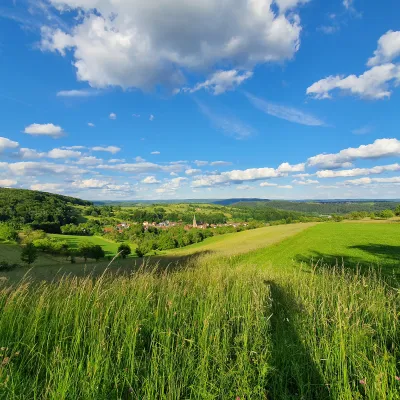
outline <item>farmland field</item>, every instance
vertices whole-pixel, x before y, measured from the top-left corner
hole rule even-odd
[[[34,274],[10,290],[4,272],[0,294],[0,340],[3,360],[0,370],[0,397],[7,399],[31,398],[50,399],[134,399],[138,398],[187,399],[341,399],[398,399],[400,388],[399,314],[400,298],[398,288],[390,286],[375,272],[360,273],[354,269],[345,270],[335,262],[340,255],[350,268],[359,265],[382,267],[388,275],[393,268],[399,268],[400,224],[326,223],[308,226],[304,224],[264,228],[235,236],[226,235],[204,242],[192,249],[195,253],[205,253],[203,257],[190,259],[184,270],[169,268],[162,273],[145,268],[131,270],[132,274],[66,278],[53,283],[40,282],[42,278]],[[321,263],[319,269],[300,266],[312,257],[323,257],[327,264]],[[75,275],[77,266],[73,265],[69,271]],[[255,242],[253,247],[246,240]]]

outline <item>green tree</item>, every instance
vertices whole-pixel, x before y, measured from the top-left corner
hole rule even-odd
[[[400,205],[398,205],[395,210],[396,211],[394,211],[396,216],[400,216]]]
[[[0,226],[0,240],[9,241],[13,241],[13,242],[17,241],[18,237],[18,232],[11,226],[7,224],[3,223],[1,223]]]
[[[121,244],[118,248],[118,253],[120,253],[121,257],[124,259],[129,255],[131,254],[131,249],[129,245],[127,244]]]
[[[37,254],[37,250],[33,243],[27,243],[26,245],[22,247],[21,258],[22,261],[27,263],[28,265],[32,264],[36,260],[38,256]]]
[[[393,211],[388,209],[389,210],[384,210],[379,213],[379,215],[380,217],[385,219],[392,218],[395,216],[395,215]]]

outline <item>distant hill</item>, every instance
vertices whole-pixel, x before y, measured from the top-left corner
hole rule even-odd
[[[231,199],[225,199],[221,200],[213,201],[213,204],[222,205],[229,206],[227,205],[232,205],[240,203],[251,202],[267,202],[271,201],[267,199],[253,198],[233,198]]]
[[[316,215],[345,214],[353,212],[359,212],[363,211],[368,212],[378,212],[389,209],[394,210],[400,203],[397,201],[367,200],[349,201],[345,200],[327,201],[293,201],[272,200],[268,201],[242,201],[230,204],[231,206],[241,208],[256,208],[260,209],[267,208],[272,208],[278,210],[292,211],[297,212]]]
[[[91,202],[71,197],[43,192],[21,189],[16,189],[0,188],[0,222],[11,222],[15,224],[26,225],[30,225],[36,229],[42,229],[49,232],[59,233],[61,225],[75,222],[77,219],[77,213],[73,205],[80,205],[84,206],[93,204]]]

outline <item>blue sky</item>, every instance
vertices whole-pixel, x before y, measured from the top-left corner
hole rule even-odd
[[[149,199],[255,197],[285,199],[367,198],[400,198],[400,143],[398,131],[400,112],[400,4],[394,0],[384,0],[379,4],[363,0],[206,0],[202,1],[160,0],[2,0],[0,11],[0,186],[32,189],[72,195],[88,199]]]

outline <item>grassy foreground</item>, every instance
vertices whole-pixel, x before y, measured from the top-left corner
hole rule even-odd
[[[309,272],[263,268],[252,260],[250,252],[249,258],[206,256],[187,266],[185,270],[160,273],[139,271],[128,277],[66,278],[54,284],[22,282],[12,288],[4,286],[0,292],[0,347],[0,399],[237,399],[398,399],[400,390],[399,371],[399,294],[373,273],[367,276],[336,269],[322,268]]]

